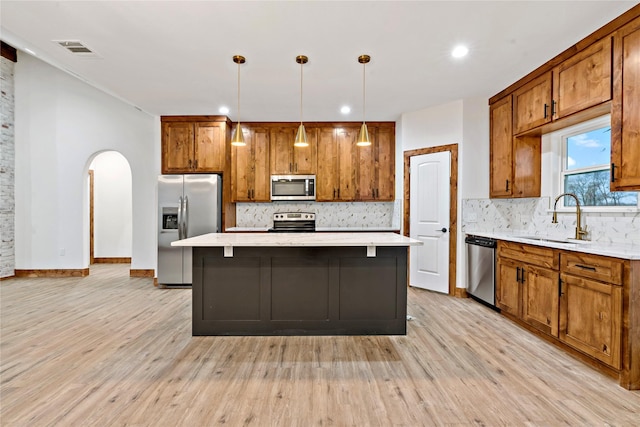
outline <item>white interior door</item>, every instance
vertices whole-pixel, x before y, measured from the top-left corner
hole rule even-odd
[[[410,285],[443,293],[449,293],[449,245],[450,191],[450,151],[414,156],[410,160],[410,237],[422,241],[423,246],[411,246],[410,251]]]

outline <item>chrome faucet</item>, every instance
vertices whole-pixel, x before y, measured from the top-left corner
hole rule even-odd
[[[581,226],[581,210],[580,203],[577,196],[573,193],[563,193],[558,196],[555,200],[553,211],[552,223],[558,223],[557,218],[557,214],[556,207],[558,202],[561,197],[566,196],[570,196],[574,198],[576,202],[576,225],[575,240],[587,240],[583,237],[587,235],[586,226],[585,226],[584,230]]]

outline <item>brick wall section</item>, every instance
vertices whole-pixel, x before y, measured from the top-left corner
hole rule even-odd
[[[15,254],[14,247],[15,225],[15,199],[14,195],[15,167],[14,114],[15,101],[14,96],[14,62],[0,56],[0,90],[1,94],[0,109],[0,230],[0,278],[13,276],[15,271]]]

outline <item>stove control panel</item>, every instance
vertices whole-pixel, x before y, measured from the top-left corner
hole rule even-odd
[[[273,218],[274,222],[283,221],[315,221],[315,213],[303,212],[297,212],[293,213],[274,213]]]

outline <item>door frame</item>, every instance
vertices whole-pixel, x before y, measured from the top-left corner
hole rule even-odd
[[[410,165],[411,157],[421,155],[447,151],[451,152],[450,190],[449,247],[449,295],[460,297],[466,297],[466,290],[461,288],[456,288],[457,252],[457,213],[458,179],[458,144],[447,144],[449,145],[436,146],[404,151],[404,190],[403,225],[404,235],[410,237]]]

